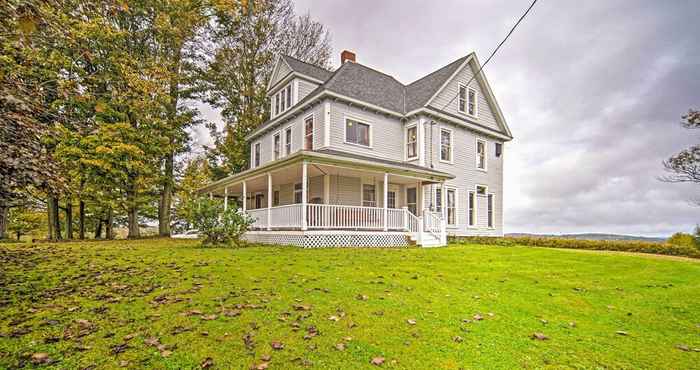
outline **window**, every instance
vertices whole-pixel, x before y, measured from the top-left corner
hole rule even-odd
[[[436,190],[435,188],[435,211],[441,213],[442,211],[442,190],[441,188],[437,188]]]
[[[487,187],[482,185],[477,185],[476,188],[476,193],[479,195],[485,195],[487,191]]]
[[[496,157],[500,157],[502,155],[503,149],[503,144],[501,143],[495,143],[495,155]]]
[[[286,86],[286,98],[287,102],[286,105],[289,109],[291,107],[292,103],[292,88],[291,84]]]
[[[273,192],[273,206],[279,206],[280,202],[280,192],[277,190]]]
[[[476,147],[476,165],[478,169],[481,169],[486,170],[486,142],[482,140],[477,140]]]
[[[477,93],[475,89],[469,87],[468,92],[468,109],[467,113],[473,116],[477,116],[478,112],[477,97]]]
[[[360,145],[370,147],[370,125],[363,123],[350,119],[346,119],[346,130],[345,141],[348,143]]]
[[[476,209],[475,204],[475,193],[471,190],[468,195],[468,225],[470,226],[474,226],[475,224],[475,213]]]
[[[387,194],[387,207],[392,209],[396,208],[396,192],[394,191],[388,191]]]
[[[441,129],[440,159],[441,161],[452,162],[452,134],[451,130]]]
[[[459,85],[458,104],[458,110],[465,113],[467,112],[466,108],[467,98],[467,90],[465,86],[463,85]]]
[[[446,193],[447,197],[446,203],[447,211],[447,224],[451,226],[456,226],[456,189],[447,189]]]
[[[408,210],[414,215],[418,214],[417,213],[417,189],[415,188],[407,188],[406,191],[406,203]]]
[[[278,97],[277,95],[273,97],[273,98],[275,105],[275,115],[278,115],[280,112],[280,102]]]
[[[487,209],[488,215],[487,220],[489,229],[494,227],[494,195],[492,194],[488,194],[487,201]]]
[[[302,203],[302,184],[300,183],[296,183],[294,186],[294,202],[297,204]]]
[[[408,160],[409,159],[414,158],[418,156],[417,151],[417,128],[418,127],[414,126],[407,129],[406,146],[407,144],[406,150]]]
[[[287,106],[286,103],[287,102],[286,97],[286,88],[280,92],[281,107],[281,111],[283,112],[285,111]]]
[[[254,148],[253,159],[254,167],[258,167],[260,164],[261,159],[260,158],[261,145],[259,142],[254,144]]]
[[[290,154],[291,153],[292,139],[292,129],[293,128],[289,127],[285,130],[285,156]]]
[[[304,123],[304,150],[313,150],[313,139],[314,119],[313,115],[306,117]]]
[[[262,208],[262,207],[264,196],[263,194],[256,194],[255,197],[255,208],[258,209]]]
[[[276,133],[273,137],[273,159],[276,160],[280,158],[281,154],[281,138],[280,133]]]
[[[371,184],[363,184],[362,189],[362,205],[365,207],[376,207],[376,189],[375,185]]]

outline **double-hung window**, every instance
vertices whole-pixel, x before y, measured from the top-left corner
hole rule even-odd
[[[467,90],[466,86],[462,85],[459,85],[458,104],[458,111],[466,113],[467,111]]]
[[[501,143],[495,143],[495,157],[500,158],[503,152],[503,144]]]
[[[476,90],[472,88],[468,88],[468,98],[467,113],[472,116],[476,117],[478,113],[477,92]]]
[[[406,151],[408,159],[416,158],[418,156],[417,149],[417,126],[407,128],[406,147]]]
[[[275,116],[279,114],[280,112],[280,100],[278,96],[276,94],[273,98],[274,102],[274,107]]]
[[[281,154],[281,135],[278,131],[273,137],[273,159],[276,160],[280,158]]]
[[[286,92],[286,88],[280,92],[281,107],[281,111],[284,112],[286,110],[287,106]]]
[[[440,161],[451,162],[452,160],[452,131],[447,129],[440,129]]]
[[[458,92],[458,110],[463,113],[465,113],[474,117],[478,116],[478,94],[476,89],[460,84]]]
[[[387,194],[387,207],[393,209],[397,208],[396,207],[396,192],[394,191],[388,191]]]
[[[287,156],[291,154],[292,142],[292,129],[293,128],[289,127],[285,130],[285,150],[285,156]]]
[[[435,191],[435,211],[439,213],[443,212],[442,211],[442,188],[436,188]]]
[[[302,203],[302,184],[300,183],[296,183],[294,186],[294,203],[298,204],[301,203]]]
[[[275,190],[273,193],[273,206],[279,206],[280,202],[280,192],[279,190]]]
[[[482,140],[477,140],[476,145],[476,166],[477,168],[482,170],[486,170],[487,163],[486,150],[486,142]]]
[[[494,194],[488,194],[487,199],[487,215],[488,213],[487,221],[487,225],[490,229],[494,227]]]
[[[314,119],[313,115],[306,117],[304,124],[304,150],[313,150],[313,141]]]
[[[260,166],[261,158],[261,142],[260,144],[259,142],[254,144],[253,159],[253,167],[258,167]]]
[[[347,143],[359,145],[368,147],[371,145],[370,136],[370,126],[371,125],[347,118],[346,120],[345,135],[345,140]]]
[[[447,218],[447,224],[451,226],[456,226],[456,209],[457,211],[456,204],[456,190],[447,188],[446,192],[447,200],[446,198]]]
[[[291,108],[292,102],[292,86],[290,83],[286,88],[286,104],[287,108]]]
[[[272,97],[274,104],[274,117],[284,112],[292,106],[292,87],[291,83],[290,83],[279,91]]]
[[[371,184],[363,184],[362,189],[362,205],[365,207],[376,207],[376,189],[375,185]]]
[[[475,192],[471,191],[468,194],[468,226],[471,226],[469,227],[475,226],[476,212],[476,197]]]

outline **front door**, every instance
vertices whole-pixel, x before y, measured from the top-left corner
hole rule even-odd
[[[417,190],[416,186],[411,188],[407,188],[406,191],[406,199],[407,207],[410,212],[415,215],[417,215]]]
[[[255,208],[258,209],[263,208],[263,203],[264,195],[262,194],[256,194],[255,197]]]

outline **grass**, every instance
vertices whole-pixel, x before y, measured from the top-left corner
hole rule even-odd
[[[700,262],[690,259],[542,248],[459,245],[434,249],[341,249],[304,250],[291,247],[199,248],[196,241],[142,240],[29,246],[16,244],[0,245],[0,368],[31,367],[33,353],[48,353],[47,365],[59,368],[143,368],[198,368],[209,358],[216,368],[246,368],[269,361],[270,368],[377,368],[369,362],[376,357],[386,358],[381,368],[505,368],[650,368],[683,369],[696,367],[700,356],[700,305]],[[534,333],[543,333],[548,340],[531,339]],[[284,349],[273,350],[270,343],[280,342]]]

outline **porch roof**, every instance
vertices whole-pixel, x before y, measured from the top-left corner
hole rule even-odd
[[[201,193],[213,192],[226,186],[270,172],[306,160],[310,163],[319,164],[333,165],[356,169],[363,169],[375,172],[385,172],[395,175],[411,177],[431,182],[437,182],[455,178],[455,176],[451,174],[408,163],[401,162],[371,157],[329,149],[323,149],[315,151],[298,151],[286,157],[270,162],[258,167],[246,170],[211,183],[197,191]]]

